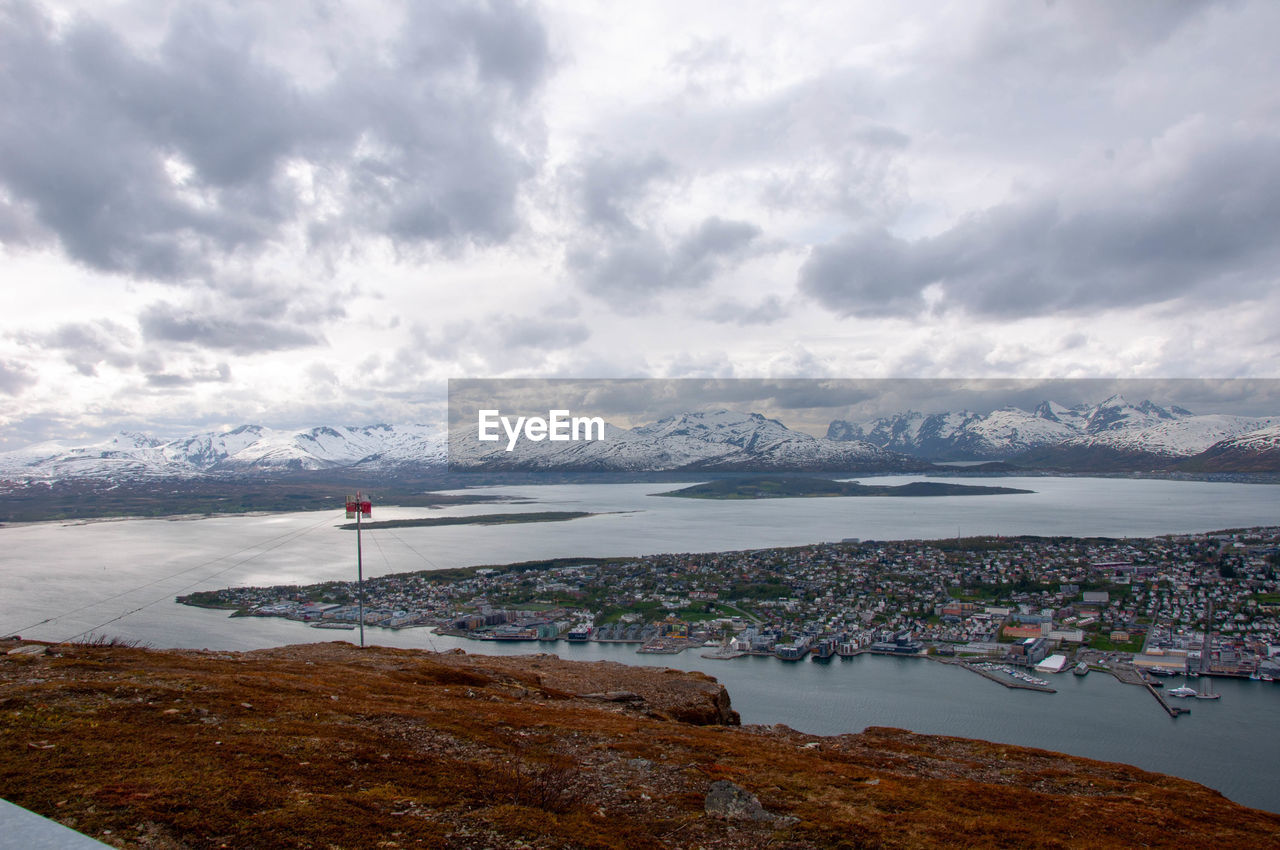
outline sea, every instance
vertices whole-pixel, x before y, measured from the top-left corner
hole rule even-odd
[[[878,497],[725,501],[658,497],[681,484],[534,485],[465,490],[507,498],[502,502],[424,509],[374,503],[374,520],[537,511],[591,511],[593,516],[563,522],[380,529],[363,533],[362,562],[365,576],[560,557],[595,557],[756,549],[846,540],[936,539],[988,535],[1150,536],[1280,524],[1280,486],[1125,478],[1029,477],[992,479],[989,483],[1030,490],[1031,494],[924,498]],[[1244,804],[1280,813],[1280,683],[1215,679],[1218,701],[1193,701],[1189,715],[1170,719],[1145,690],[1120,684],[1104,673],[1052,676],[1053,694],[1011,690],[961,669],[921,659],[871,656],[787,664],[771,658],[707,659],[694,649],[678,655],[638,655],[629,644],[497,644],[437,635],[429,629],[369,630],[369,644],[493,654],[553,651],[565,658],[663,666],[707,672],[725,684],[744,723],[778,724],[821,735],[856,733],[872,725],[983,739],[1129,764],[1198,781]],[[52,641],[100,635],[167,647],[244,650],[304,642],[357,639],[354,632],[320,630],[280,619],[244,618],[176,604],[173,597],[195,590],[353,579],[356,571],[355,539],[341,514],[307,512],[198,518],[128,519],[17,524],[0,527],[0,573],[5,591],[0,609],[0,633]],[[918,476],[876,477],[875,483],[900,484]]]

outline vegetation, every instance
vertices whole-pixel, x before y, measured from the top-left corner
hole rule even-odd
[[[1098,633],[1089,635],[1088,644],[1090,648],[1106,652],[1119,652],[1136,653],[1141,652],[1144,642],[1145,636],[1140,634],[1132,637],[1129,641],[1121,642],[1112,642],[1107,634]]]
[[[855,735],[821,738],[778,727],[731,728],[691,724],[730,722],[714,682],[699,674],[602,664],[574,664],[550,657],[491,658],[351,646],[336,642],[247,653],[153,652],[114,646],[65,646],[39,658],[0,655],[4,697],[0,707],[0,796],[121,848],[441,847],[638,848],[1033,847],[1122,848],[1148,846],[1251,847],[1274,846],[1280,816],[1243,807],[1195,783],[1129,767],[1000,744],[874,728]],[[797,818],[793,824],[711,818],[703,803],[716,780],[730,780],[756,796],[768,812]],[[618,703],[584,696],[626,691],[636,699]]]

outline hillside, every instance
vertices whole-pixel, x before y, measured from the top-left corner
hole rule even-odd
[[[56,646],[43,656],[0,655],[0,796],[118,846],[155,848],[570,847],[990,847],[1279,846],[1280,816],[1242,807],[1197,784],[1124,766],[989,743],[874,728],[860,734],[821,738],[780,727],[737,727],[725,690],[705,675],[604,663],[573,663],[547,655],[503,658],[372,648],[330,643],[239,653],[156,651],[110,646]]]

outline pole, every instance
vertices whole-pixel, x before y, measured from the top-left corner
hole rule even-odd
[[[356,517],[357,521],[357,548],[359,621],[360,643],[361,649],[365,646],[364,623],[364,601],[362,571],[361,524],[363,496],[357,491],[356,501],[357,505]]]

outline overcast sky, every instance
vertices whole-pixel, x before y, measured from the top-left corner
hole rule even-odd
[[[1151,2],[719,3],[76,2],[0,1],[0,426],[4,449],[48,438],[75,440],[129,427],[163,435],[248,422],[279,426],[440,421],[448,377],[1046,378],[1280,377],[1280,94],[1280,2]]]

